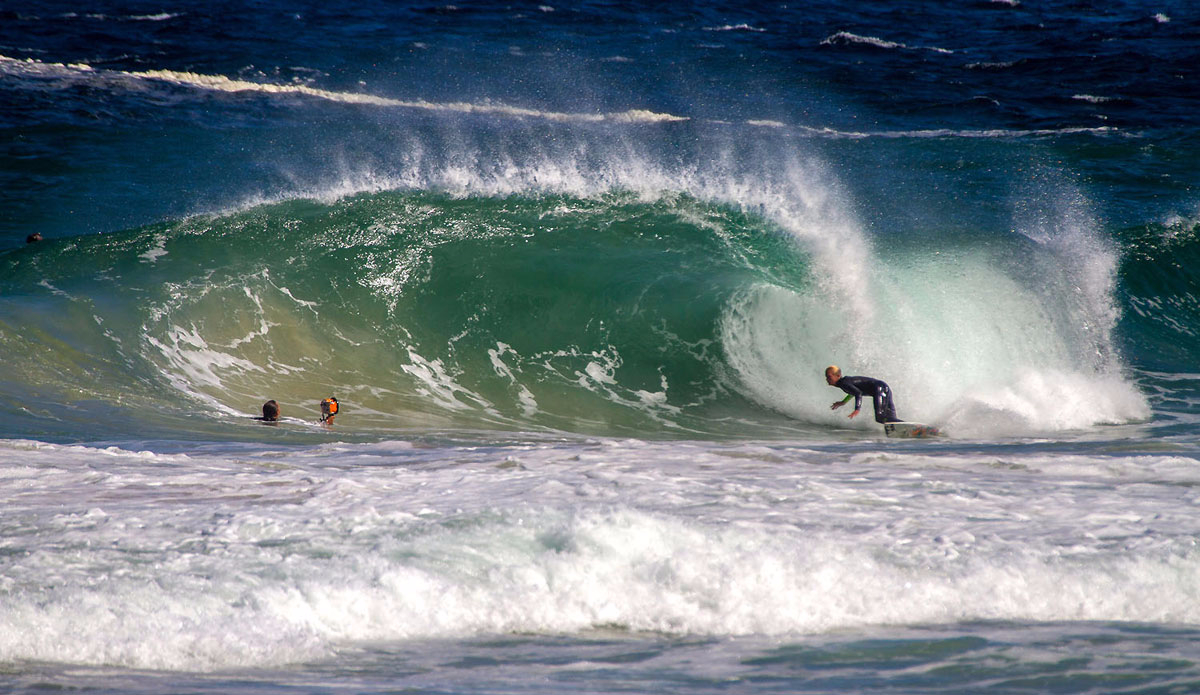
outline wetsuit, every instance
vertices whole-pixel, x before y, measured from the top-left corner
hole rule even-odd
[[[878,423],[897,422],[901,421],[896,414],[890,388],[885,382],[870,377],[858,376],[844,376],[833,385],[855,398],[855,410],[861,410],[861,402],[864,395],[871,395],[873,400],[875,419]]]

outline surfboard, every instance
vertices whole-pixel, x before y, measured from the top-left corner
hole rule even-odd
[[[902,438],[923,438],[940,436],[940,432],[937,427],[915,422],[895,422],[884,424],[885,433],[889,437]]]

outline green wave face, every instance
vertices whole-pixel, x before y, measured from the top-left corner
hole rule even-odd
[[[1200,355],[1200,292],[1196,274],[1200,264],[1200,225],[1189,219],[1178,219],[1128,230],[1122,235],[1126,249],[1121,275],[1121,300],[1125,310],[1121,336],[1139,365],[1156,371],[1195,373],[1197,360]]]
[[[328,202],[296,200],[17,250],[0,259],[0,349],[16,357],[0,366],[0,389],[19,396],[0,406],[19,436],[93,439],[114,432],[150,437],[272,437],[248,418],[274,398],[295,427],[314,425],[320,400],[333,394],[343,403],[338,432],[376,437],[416,431],[473,430],[649,437],[790,436],[872,425],[867,417],[850,424],[828,404],[842,395],[824,384],[823,369],[830,362],[889,381],[904,418],[944,423],[970,436],[1074,429],[1147,418],[1147,402],[1125,375],[1121,342],[1151,352],[1175,339],[1179,327],[1145,312],[1155,288],[1139,289],[1138,278],[1160,278],[1161,257],[1119,265],[1117,252],[1070,218],[1006,236],[959,234],[932,245],[925,239],[869,238],[805,207],[734,204],[682,192],[502,193],[467,195],[407,190],[357,194]],[[1127,318],[1116,300],[1118,282],[1126,283]]]
[[[779,419],[748,404],[727,381],[718,327],[732,295],[756,282],[799,288],[806,284],[805,256],[792,240],[761,218],[684,195],[666,195],[653,200],[619,193],[584,199],[564,196],[457,197],[419,192],[360,194],[330,204],[294,201],[100,237],[90,237],[13,259],[7,313],[22,327],[3,330],[7,352],[40,355],[29,370],[10,365],[4,378],[39,385],[44,415],[62,401],[124,404],[145,411],[230,415],[254,413],[267,397],[280,401],[287,416],[315,417],[318,400],[334,394],[344,403],[343,420],[368,429],[467,427],[565,430],[580,433],[715,432],[730,414],[757,410],[758,420]]]

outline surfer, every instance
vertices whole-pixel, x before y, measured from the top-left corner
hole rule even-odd
[[[338,413],[339,407],[338,401],[335,397],[331,396],[323,400],[320,404],[322,415],[320,422],[327,425],[333,424],[334,416]]]
[[[280,409],[278,404],[273,398],[264,403],[262,407],[262,416],[254,419],[266,422],[275,422],[279,421]]]
[[[901,422],[896,413],[889,386],[881,380],[863,376],[843,376],[839,367],[832,365],[824,370],[827,383],[840,389],[848,394],[844,399],[833,403],[831,409],[836,410],[849,401],[852,396],[855,400],[854,410],[848,417],[853,418],[859,414],[863,395],[870,395],[873,399],[875,420],[879,423]]]

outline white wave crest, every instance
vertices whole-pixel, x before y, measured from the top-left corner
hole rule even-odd
[[[708,27],[703,28],[706,31],[714,32],[737,31],[765,32],[765,29],[753,26],[746,23],[741,23],[736,25],[727,25]]]
[[[630,109],[625,111],[592,113],[550,111],[491,102],[435,102],[419,99],[399,99],[369,94],[328,90],[301,84],[286,84],[255,82],[223,76],[170,70],[128,71],[98,70],[84,64],[48,63],[0,56],[0,72],[30,77],[56,80],[55,86],[60,86],[62,81],[98,81],[113,85],[125,81],[132,86],[137,82],[172,84],[209,92],[251,93],[269,96],[292,95],[347,104],[466,114],[482,114],[560,122],[662,123],[688,120],[687,117],[641,109]]]
[[[927,51],[944,54],[953,54],[955,51],[938,47],[918,46],[911,46],[901,43],[870,36],[864,36],[845,31],[840,31],[821,41],[821,45],[838,45],[855,44],[866,45],[884,49],[916,50]]]

